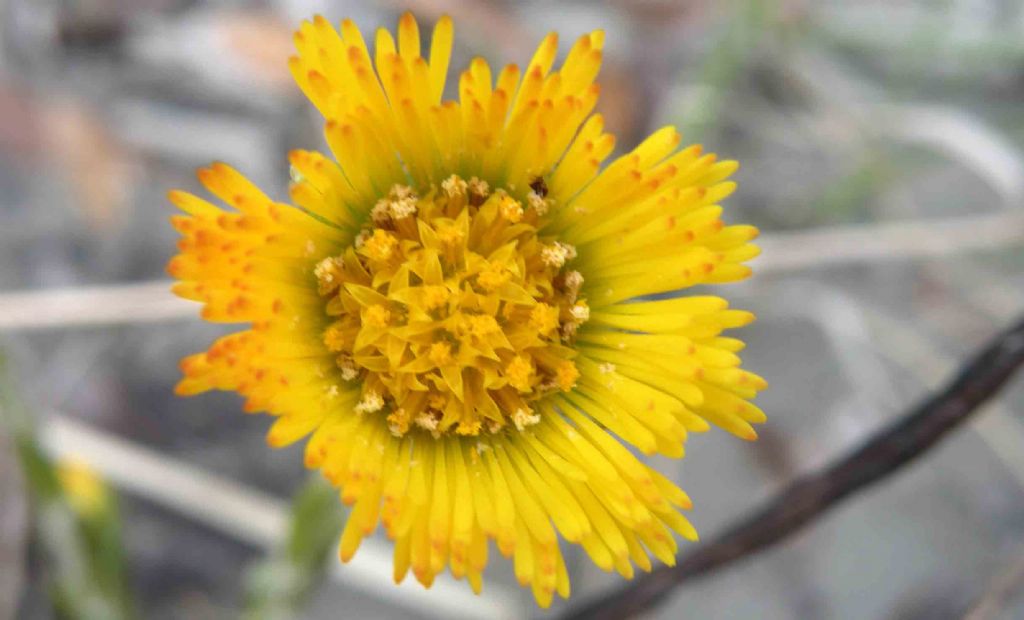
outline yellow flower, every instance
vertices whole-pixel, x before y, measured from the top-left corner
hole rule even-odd
[[[650,554],[671,565],[677,548],[673,532],[692,540],[697,533],[679,511],[691,503],[678,487],[633,454],[681,457],[688,432],[706,430],[709,422],[748,440],[765,415],[749,401],[766,383],[738,366],[741,341],[721,335],[754,319],[716,296],[686,296],[650,301],[651,295],[744,279],[751,272],[743,263],[757,254],[752,226],[724,226],[719,204],[736,186],[726,180],[737,166],[693,146],[679,150],[680,136],[672,127],[660,129],[629,153],[602,167],[615,142],[594,113],[604,34],[598,31],[578,39],[558,71],[553,71],[558,37],[546,36],[524,71],[511,64],[494,76],[485,61],[476,58],[457,80],[458,101],[443,100],[454,29],[448,17],[436,23],[425,59],[416,22],[408,13],[400,19],[396,38],[381,28],[371,53],[357,27],[346,19],[337,32],[323,17],[304,23],[294,37],[299,53],[289,64],[297,83],[326,118],[325,135],[334,159],[311,151],[292,151],[291,205],[273,202],[231,167],[219,163],[199,171],[199,179],[228,209],[176,190],[169,199],[186,213],[172,219],[182,238],[169,268],[179,295],[202,302],[204,319],[251,325],[182,361],[181,395],[222,388],[245,395],[247,411],[266,411],[277,417],[267,439],[275,447],[307,437],[304,461],[337,485],[352,508],[340,542],[340,558],[347,561],[380,523],[394,543],[394,577],[400,582],[409,570],[427,587],[445,567],[478,592],[492,539],[542,607],[570,591],[558,537],[581,545],[599,567],[632,577],[635,567],[651,570]]]
[[[109,502],[108,491],[106,485],[94,469],[87,464],[75,459],[63,459],[58,462],[55,469],[58,481],[65,497],[74,511],[79,515],[85,518],[95,517],[103,512],[107,507]]]

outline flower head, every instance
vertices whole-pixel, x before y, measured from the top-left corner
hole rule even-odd
[[[86,463],[75,459],[64,459],[57,463],[55,470],[60,487],[74,512],[80,516],[87,519],[96,518],[110,509],[110,493],[105,483],[96,471]]]
[[[650,301],[652,295],[746,278],[756,229],[722,224],[720,203],[735,187],[726,180],[736,167],[692,146],[678,151],[680,136],[672,127],[659,130],[629,153],[602,167],[615,142],[594,110],[604,34],[595,32],[578,39],[558,71],[552,71],[558,38],[547,36],[525,69],[509,64],[494,77],[486,62],[476,58],[458,80],[458,101],[442,101],[453,34],[449,18],[438,21],[424,59],[417,25],[408,13],[399,21],[397,43],[387,30],[378,30],[372,55],[358,28],[346,19],[337,31],[322,17],[303,23],[295,38],[299,53],[289,64],[298,84],[326,118],[325,134],[334,158],[303,150],[291,152],[291,205],[272,201],[232,168],[219,163],[198,172],[201,183],[231,208],[227,210],[177,190],[169,198],[186,213],[172,218],[183,239],[169,266],[177,294],[202,302],[206,320],[250,324],[183,361],[179,394],[232,389],[246,396],[246,411],[265,411],[277,417],[267,437],[273,447],[308,437],[304,460],[338,486],[352,509],[342,536],[339,555],[346,561],[379,523],[395,542],[395,580],[411,572],[427,587],[445,567],[479,591],[490,541],[514,561],[515,574],[543,606],[570,588],[557,537],[580,544],[600,567],[631,577],[635,566],[650,571],[650,555],[672,564],[677,545],[671,531],[691,540],[697,534],[678,510],[691,507],[686,494],[632,452],[680,457],[688,431],[704,431],[710,422],[748,440],[765,416],[749,401],[766,383],[738,366],[742,342],[721,335],[754,319],[715,296],[686,296]]]

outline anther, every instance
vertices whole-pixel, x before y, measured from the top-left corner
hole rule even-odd
[[[576,257],[577,253],[575,247],[569,244],[561,242],[557,242],[544,248],[541,252],[542,261],[547,265],[557,268],[561,268],[567,261]]]
[[[588,321],[590,317],[590,307],[585,303],[578,303],[571,308],[570,313],[573,318],[580,323]]]
[[[513,413],[512,418],[513,423],[518,431],[522,432],[528,427],[538,424],[540,421],[540,415],[523,408],[519,408]]]
[[[466,181],[454,174],[442,182],[442,189],[446,196],[450,198],[454,198],[459,196],[463,196],[466,194],[468,185]]]
[[[550,208],[549,201],[540,195],[535,191],[530,191],[527,196],[527,203],[530,208],[534,209],[538,216],[546,215]]]
[[[376,391],[370,390],[364,394],[360,402],[355,407],[355,411],[357,414],[361,414],[369,412],[375,412],[381,410],[384,406],[384,400]]]
[[[517,223],[522,219],[524,212],[521,204],[506,193],[502,192],[499,204],[499,212],[503,218],[513,223]]]
[[[364,319],[365,324],[372,327],[383,328],[388,326],[391,319],[391,311],[378,303],[367,308],[365,312]]]
[[[488,183],[474,176],[469,181],[467,185],[470,196],[479,202],[475,204],[482,203],[484,199],[486,199],[490,191]]]

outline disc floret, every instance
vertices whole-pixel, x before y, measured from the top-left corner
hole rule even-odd
[[[324,344],[337,356],[339,382],[362,381],[362,398],[355,412],[385,415],[392,435],[402,436],[417,427],[434,435],[474,435],[524,429],[541,421],[531,403],[550,391],[570,391],[579,376],[571,343],[577,327],[589,318],[589,309],[579,293],[583,278],[569,266],[576,253],[574,247],[538,233],[551,201],[538,199],[533,189],[524,203],[502,188],[492,190],[485,181],[451,175],[439,187],[432,187],[421,196],[409,186],[396,185],[371,209],[369,220],[353,245],[342,254],[321,260],[313,271],[329,322],[323,333]]]

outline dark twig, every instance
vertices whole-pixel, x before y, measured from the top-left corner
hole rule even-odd
[[[855,450],[821,470],[799,478],[762,508],[729,529],[713,541],[685,555],[675,567],[660,567],[626,587],[589,603],[568,614],[565,619],[620,619],[633,616],[650,608],[666,597],[676,586],[770,547],[809,524],[849,496],[892,474],[909,462],[925,453],[947,434],[975,413],[984,402],[994,395],[1024,362],[1024,321],[1023,317],[1016,325],[999,336],[965,366],[950,384],[880,431]]]

